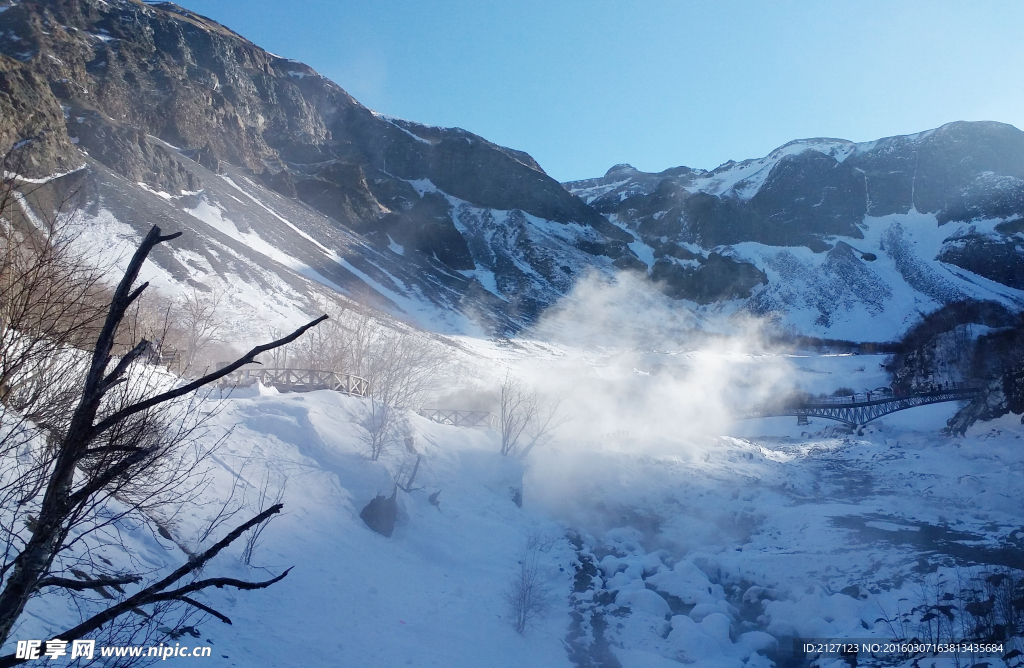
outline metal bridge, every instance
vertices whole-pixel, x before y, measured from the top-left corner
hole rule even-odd
[[[226,383],[236,385],[246,385],[256,381],[284,392],[305,392],[328,389],[350,395],[364,397],[370,395],[370,385],[366,379],[353,375],[323,370],[278,368],[257,368],[253,369],[241,369],[226,376]]]
[[[483,411],[472,411],[441,409],[425,409],[419,409],[418,414],[440,424],[464,427],[494,427],[498,421],[497,416],[492,413]]]
[[[783,416],[796,416],[799,424],[806,424],[808,417],[817,417],[838,421],[855,428],[866,424],[885,415],[923,405],[946,402],[971,400],[981,392],[982,387],[968,386],[961,386],[945,389],[939,389],[913,393],[905,396],[881,395],[877,393],[862,393],[844,397],[830,397],[775,407],[765,407],[738,414],[737,419],[746,419]]]

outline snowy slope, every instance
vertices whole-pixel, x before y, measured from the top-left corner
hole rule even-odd
[[[498,455],[495,432],[438,425],[411,414],[409,426],[423,458],[413,493],[399,492],[399,522],[391,539],[370,532],[358,515],[375,494],[391,494],[394,479],[408,474],[411,455],[399,446],[378,463],[365,459],[358,423],[366,402],[325,391],[293,396],[266,390],[239,391],[221,406],[208,442],[235,426],[216,454],[207,501],[225,500],[236,482],[251,493],[267,478],[273,490],[283,486],[286,512],[269,526],[249,568],[241,563],[236,545],[208,567],[205,574],[257,578],[294,566],[287,578],[263,592],[212,591],[201,600],[233,618],[233,627],[209,619],[200,625],[201,642],[214,646],[214,666],[350,665],[535,666],[611,665],[609,654],[626,667],[698,665],[758,668],[782,659],[791,637],[888,638],[892,630],[879,618],[922,598],[929,587],[949,590],[978,572],[969,563],[1022,566],[999,556],[1018,530],[1022,428],[1015,417],[975,427],[961,440],[934,436],[953,406],[937,406],[886,418],[857,436],[818,421],[798,428],[792,418],[733,424],[723,435],[693,433],[684,416],[668,417],[646,435],[621,431],[584,441],[589,425],[579,423],[521,463]],[[872,360],[855,356],[769,359],[729,354],[730,364],[793,368],[809,390],[860,375],[865,386],[879,381]],[[513,632],[503,597],[531,536],[543,538],[534,553],[543,574],[546,608],[522,637]],[[127,550],[158,572],[181,563],[186,557],[173,542],[136,529],[124,532]],[[70,621],[74,611],[36,607],[16,637],[40,637]],[[215,502],[176,520],[172,533],[183,544],[217,507]],[[101,552],[120,566],[128,553],[110,544]],[[613,357],[598,357],[595,369],[624,366]],[[524,488],[523,508],[512,503],[510,488]],[[439,508],[428,503],[428,494],[441,490]],[[580,359],[580,351],[561,349],[562,356]]]
[[[184,236],[157,250],[143,273],[162,294],[174,296],[194,284],[227,292],[230,313],[249,317],[235,326],[235,336],[243,343],[265,335],[267,326],[283,328],[307,321],[316,295],[338,295],[358,300],[434,331],[473,334],[515,330],[572,287],[573,276],[592,268],[612,273],[611,259],[591,256],[575,248],[579,241],[600,244],[601,238],[589,227],[554,223],[520,211],[480,208],[447,194],[457,226],[467,238],[476,269],[455,271],[433,258],[409,251],[393,241],[390,248],[381,249],[350,229],[259,184],[243,172],[224,167],[224,174],[216,175],[197,164],[193,166],[205,187],[199,191],[170,193],[127,182],[91,159],[86,168],[52,182],[55,188],[80,187],[89,195],[73,218],[80,251],[104,266],[124,268],[138,242],[154,223],[166,231],[184,231]],[[414,183],[423,193],[440,192],[428,181]]]
[[[1001,220],[986,220],[938,225],[934,215],[913,212],[879,218],[865,217],[862,239],[837,236],[830,239],[837,247],[825,253],[814,253],[805,247],[778,248],[750,242],[735,245],[731,248],[733,257],[752,262],[764,268],[770,280],[743,308],[751,313],[777,319],[780,324],[810,335],[850,340],[884,341],[895,340],[922,316],[946,304],[967,299],[996,301],[1015,311],[1024,308],[1024,291],[1004,285],[939,260],[938,255],[946,241],[967,231],[992,230]],[[863,259],[866,252],[877,258],[869,262]]]

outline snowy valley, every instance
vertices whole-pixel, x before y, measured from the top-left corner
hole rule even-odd
[[[174,521],[171,541],[139,528],[121,545],[98,546],[118,566],[130,555],[157,570],[176,567],[186,556],[175,543],[195,535],[237,485],[254,493],[269,479],[272,496],[280,488],[286,512],[267,527],[249,567],[236,549],[221,560],[217,574],[251,579],[292,567],[287,578],[265,591],[245,595],[213,591],[201,600],[233,619],[233,627],[210,619],[197,627],[219,665],[666,666],[694,663],[711,666],[793,665],[793,638],[892,639],[895,627],[913,637],[943,637],[938,624],[919,623],[922,611],[952,593],[960,603],[983,600],[984,577],[1005,573],[1016,586],[1020,557],[1021,424],[1015,415],[976,425],[962,439],[938,435],[956,405],[943,404],[895,414],[856,433],[820,419],[799,427],[791,417],[732,423],[707,417],[722,409],[698,378],[657,378],[666,363],[702,370],[754,367],[768,378],[807,377],[809,389],[843,383],[878,384],[880,356],[752,356],[723,351],[659,353],[640,361],[627,352],[588,354],[547,345],[514,354],[494,346],[476,347],[485,367],[546,368],[588,383],[571,409],[602,401],[603,421],[582,413],[524,459],[499,455],[500,438],[494,430],[441,425],[410,413],[407,426],[416,456],[396,442],[376,463],[368,460],[363,437],[367,401],[327,391],[288,395],[262,386],[232,392],[219,408],[208,439],[231,433],[216,451],[205,502]],[[359,512],[375,495],[390,495],[422,457],[411,492],[397,491],[397,519],[392,537],[377,535],[364,524]],[[516,633],[507,598],[525,562],[536,568],[541,602],[522,635]],[[75,619],[57,600],[32,611],[19,636],[44,638]],[[630,405],[658,405],[655,395],[670,390],[679,410],[654,421],[629,416]],[[641,398],[605,394],[602,383],[621,386],[621,373],[651,381],[630,386]],[[957,613],[957,625],[972,619]]]
[[[158,592],[81,635],[102,646],[201,647],[210,666],[713,668],[1021,665],[1024,631],[1024,132],[1000,123],[951,123],[927,132],[860,143],[821,138],[792,141],[766,156],[704,170],[679,167],[655,174],[617,164],[602,177],[560,184],[528,155],[457,128],[439,128],[378,114],[304,64],[268,53],[223,26],[172,3],[92,0],[0,0],[0,149],[5,153],[0,196],[0,597],[26,568],[41,568],[16,616],[0,609],[0,664],[127,666],[151,657],[30,659],[25,640],[49,641],[170,576],[205,586],[161,599]],[[825,654],[797,650],[811,641],[997,642],[999,652]],[[255,346],[287,335],[326,313],[326,322],[213,378]],[[206,387],[126,416],[123,409],[198,382]],[[49,522],[41,511],[60,494],[75,511]],[[166,236],[132,262],[154,225]],[[106,331],[107,303],[125,307]],[[20,557],[48,530],[37,558]]]

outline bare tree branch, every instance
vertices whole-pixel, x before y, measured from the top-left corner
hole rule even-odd
[[[269,580],[258,582],[251,582],[230,578],[212,578],[199,581],[172,591],[152,596],[145,602],[149,603],[164,600],[172,600],[180,598],[182,595],[203,590],[210,587],[221,588],[228,586],[243,590],[255,590],[265,588],[281,580],[289,574],[291,567]]]
[[[287,569],[279,575],[267,581],[253,583],[231,578],[213,578],[199,581],[172,591],[164,592],[168,587],[190,573],[200,570],[205,564],[249,529],[281,511],[283,504],[276,504],[238,527],[207,550],[159,581],[85,621],[73,628],[55,635],[53,639],[68,641],[78,639],[98,629],[108,622],[136,607],[162,601],[181,600],[186,594],[212,587],[220,588],[227,586],[245,590],[254,590],[268,587],[286,577],[292,568]],[[18,659],[11,655],[0,657],[0,668],[22,664],[26,659]]]
[[[178,388],[168,391],[132,405],[108,417],[95,426],[95,435],[101,434],[109,428],[130,416],[171,400],[188,394],[204,386],[211,384],[224,377],[246,364],[253,363],[258,355],[287,344],[297,339],[308,330],[326,320],[329,316],[325,315],[299,328],[287,336],[267,344],[256,346],[243,356],[225,367]]]
[[[132,363],[151,348],[150,341],[143,339],[128,353],[122,357],[115,369],[102,380],[102,387],[105,389],[119,381]]]
[[[88,580],[76,580],[68,578],[50,577],[42,579],[38,584],[38,588],[40,588],[52,586],[79,591],[83,591],[100,587],[111,586],[118,586],[137,583],[141,581],[142,577],[135,575],[116,578],[99,578]]]
[[[0,436],[0,453],[5,468],[0,483],[0,557],[0,646],[8,640],[30,597],[47,587],[64,589],[72,595],[92,589],[108,595],[105,588],[141,582],[137,575],[76,580],[56,576],[73,564],[92,564],[85,538],[99,530],[119,531],[118,522],[132,514],[157,523],[153,510],[197,496],[204,484],[197,465],[208,454],[198,446],[184,447],[205,417],[200,417],[195,391],[254,361],[258,355],[291,342],[327,318],[318,318],[277,341],[260,345],[222,369],[153,396],[153,380],[140,362],[151,347],[147,339],[136,340],[128,310],[134,303],[137,314],[147,284],[134,285],[151,250],[180,234],[163,235],[155,225],[140,244],[115,290],[98,287],[96,272],[79,275],[74,255],[61,255],[53,234],[9,233],[6,219],[0,227],[0,409],[5,429]],[[201,610],[185,595],[208,587],[265,588],[285,577],[288,571],[262,583],[220,577],[202,580],[168,592],[181,579],[198,571],[229,544],[282,509],[277,503],[165,577],[92,616],[59,637],[76,640],[142,605],[157,604],[163,611],[176,602]],[[107,308],[91,310],[80,305],[94,293],[103,295]],[[5,190],[8,184],[0,184],[0,215],[6,210]],[[142,629],[121,619],[116,628]],[[24,217],[37,227],[32,212],[25,208]],[[150,410],[160,405],[180,412]],[[111,370],[111,362],[123,348],[124,352]],[[0,665],[12,665],[10,657],[2,657]]]
[[[182,596],[177,599],[195,607],[219,619],[223,622],[229,625],[232,625],[232,621],[225,615],[216,610],[189,597]]]

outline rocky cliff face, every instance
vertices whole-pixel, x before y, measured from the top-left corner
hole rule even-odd
[[[191,232],[190,256],[163,255],[161,269],[179,281],[233,285],[238,278],[256,295],[279,287],[299,300],[322,289],[370,295],[390,309],[459,331],[472,319],[491,331],[514,331],[571,290],[577,278],[590,269],[609,274],[625,269],[642,272],[687,309],[765,316],[807,334],[838,338],[894,339],[921,315],[962,300],[992,299],[1015,311],[1024,307],[1024,133],[999,123],[954,123],[929,132],[859,144],[837,139],[798,140],[756,160],[727,163],[712,171],[680,167],[651,175],[620,164],[600,178],[562,185],[549,178],[531,157],[459,129],[431,127],[374,113],[306,65],[267,53],[225,27],[170,3],[142,3],[135,0],[0,0],[0,155],[13,151],[7,169],[32,179],[85,169],[63,179],[89,197],[84,207],[96,230],[126,225],[137,235],[152,221]]]
[[[727,163],[712,171],[676,168],[657,174],[642,173],[624,164],[612,168],[604,177],[565,184],[603,214],[614,215],[636,227],[645,239],[665,236],[710,247],[751,241],[780,246],[805,245],[813,250],[824,250],[829,236],[863,237],[859,228],[865,216],[881,217],[912,212],[934,214],[939,224],[985,219],[1018,219],[1024,217],[1024,132],[1006,124],[957,122],[917,135],[894,137],[861,144],[832,139],[797,140],[779,148],[763,159]]]
[[[8,2],[0,16],[0,153],[34,136],[20,167],[24,175],[37,177],[72,169],[84,163],[82,153],[125,179],[174,196],[209,190],[212,175],[236,168],[266,188],[307,205],[337,226],[355,233],[385,255],[400,247],[403,262],[415,256],[435,282],[449,282],[460,272],[485,272],[496,280],[480,284],[502,300],[516,299],[521,307],[513,319],[527,318],[567,287],[566,273],[551,266],[577,269],[587,264],[630,266],[639,263],[626,244],[634,239],[556,183],[525,153],[501,147],[463,130],[429,127],[376,114],[305,65],[269,54],[221,25],[170,3],[145,4],[131,0],[49,0]],[[521,223],[508,246],[473,243],[486,233],[485,211],[501,212]],[[554,231],[562,248],[536,249]]]
[[[859,144],[837,139],[795,140],[760,159],[730,162],[710,171],[678,167],[653,175],[619,164],[599,178],[564,184],[568,189],[640,239],[651,250],[652,274],[667,293],[704,303],[732,297],[748,297],[745,310],[772,317],[804,311],[788,321],[803,331],[857,338],[857,319],[887,320],[894,335],[922,314],[961,300],[993,298],[1017,310],[1024,302],[1024,132],[1005,124],[957,122],[927,132]],[[696,269],[710,252],[720,257],[716,290],[707,293]]]

